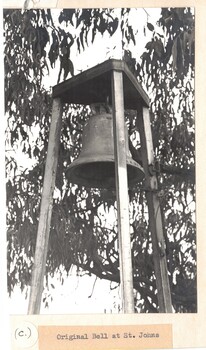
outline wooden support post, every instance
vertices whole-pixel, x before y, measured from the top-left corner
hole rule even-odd
[[[112,82],[112,93],[113,115],[113,124],[114,144],[115,166],[116,186],[118,217],[119,250],[120,260],[120,279],[122,292],[123,306],[123,313],[134,313],[133,277],[131,251],[130,229],[129,220],[129,210],[128,187],[126,158],[125,137],[124,105],[122,72],[113,71]]]
[[[149,213],[149,224],[152,237],[153,253],[154,267],[156,279],[157,293],[159,308],[159,312],[164,313],[172,312],[172,306],[170,289],[167,266],[165,247],[165,243],[163,234],[163,230],[160,206],[160,201],[158,195],[158,187],[156,173],[151,173],[150,166],[154,165],[154,155],[152,135],[150,120],[149,109],[139,105],[137,111],[138,121],[138,125],[140,133],[142,158],[145,175],[146,194]]]
[[[55,185],[56,174],[58,158],[60,136],[61,130],[61,126],[62,104],[60,98],[53,99],[52,115],[49,138],[47,156],[46,161],[44,178],[39,221],[36,244],[31,286],[30,297],[29,301],[28,314],[39,314],[41,305],[41,300],[42,296],[45,271],[47,254],[49,237],[51,220],[53,201],[53,193]]]

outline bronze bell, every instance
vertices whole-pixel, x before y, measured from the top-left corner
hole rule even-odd
[[[91,116],[83,131],[82,140],[82,149],[78,158],[70,164],[66,173],[66,176],[71,183],[78,184],[86,187],[95,188],[115,189],[115,162],[114,155],[113,132],[113,126],[112,115],[107,113],[97,115]],[[128,131],[125,123],[126,147],[126,157],[128,177],[128,183],[129,187],[141,181],[144,176],[144,172],[141,166],[137,162],[133,160],[130,154],[128,144]]]

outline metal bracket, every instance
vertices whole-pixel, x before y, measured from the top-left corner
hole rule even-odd
[[[159,160],[155,160],[153,163],[149,164],[148,169],[149,167],[149,172],[150,176],[153,176],[157,174],[158,173],[160,173],[160,164]]]
[[[162,259],[165,255],[165,247],[164,246],[165,244],[159,241],[158,243],[159,249],[159,254]]]

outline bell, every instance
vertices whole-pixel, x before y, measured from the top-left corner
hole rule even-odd
[[[115,189],[115,162],[114,155],[113,132],[113,126],[112,115],[107,113],[91,116],[84,128],[82,138],[82,149],[78,158],[70,164],[66,173],[67,179],[72,183],[92,188],[96,188]],[[128,186],[131,187],[142,180],[144,176],[144,172],[141,166],[137,162],[133,160],[130,154],[128,144],[128,131],[125,123],[126,147],[126,158],[128,178]]]

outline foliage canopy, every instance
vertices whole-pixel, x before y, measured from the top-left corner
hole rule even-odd
[[[6,156],[8,223],[8,289],[10,294],[19,282],[22,290],[30,284],[32,263],[34,254],[47,145],[52,103],[51,92],[45,85],[46,77],[54,71],[58,73],[57,82],[74,75],[76,67],[72,58],[72,50],[76,49],[80,54],[102,36],[112,36],[120,31],[123,57],[137,78],[147,90],[151,99],[151,117],[155,156],[159,165],[158,176],[161,198],[161,208],[164,219],[164,230],[173,306],[176,312],[196,312],[196,266],[195,209],[194,98],[193,94],[194,72],[194,17],[190,8],[162,8],[158,24],[152,24],[148,13],[143,30],[146,36],[150,32],[150,37],[140,58],[138,58],[138,43],[131,15],[137,17],[136,9],[124,8],[119,10],[111,9],[64,9],[55,13],[50,10],[4,10],[5,56],[5,103],[8,126],[6,132],[6,140],[8,151]],[[61,276],[62,266],[68,273],[72,265],[98,277],[119,283],[119,260],[117,238],[116,205],[114,193],[103,190],[80,188],[66,182],[65,173],[68,166],[80,153],[83,126],[90,114],[89,106],[64,106],[63,118],[56,187],[53,210],[46,274],[52,276],[59,270]],[[147,204],[145,198],[144,183],[130,191],[130,215],[135,297],[136,311],[141,312],[158,312],[155,280],[152,257],[151,238],[148,226]],[[135,149],[139,147],[137,140],[138,128],[134,111],[125,111],[126,119],[135,158]],[[35,162],[32,168],[21,169],[10,151],[19,148]],[[113,225],[109,225],[107,218],[112,211],[114,219]]]

